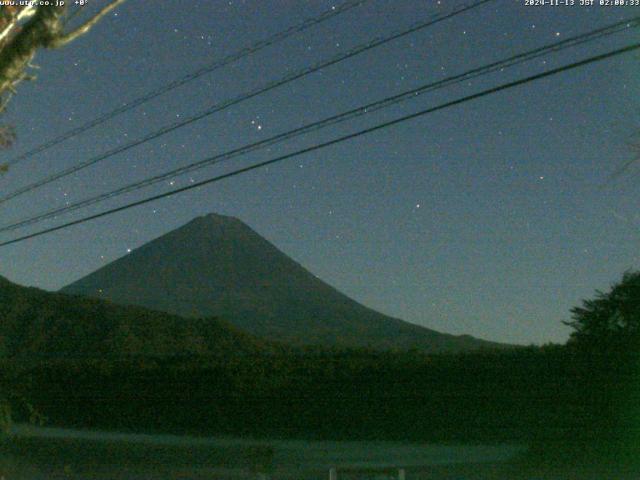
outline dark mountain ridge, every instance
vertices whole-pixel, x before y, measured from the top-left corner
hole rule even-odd
[[[70,358],[139,356],[156,357],[183,355],[212,355],[255,354],[266,350],[265,344],[223,321],[210,318],[183,319],[177,316],[133,306],[120,306],[104,300],[48,292],[34,288],[19,286],[0,276],[0,358],[7,357],[31,358],[56,357]]]
[[[262,338],[300,345],[313,345],[383,349],[417,349],[429,352],[456,352],[500,345],[464,335],[460,336],[448,335],[381,314],[354,301],[312,274],[237,218],[211,214],[197,219],[154,240],[62,289],[64,293],[107,299],[122,305],[137,305],[186,317],[217,317],[225,319],[241,329]]]

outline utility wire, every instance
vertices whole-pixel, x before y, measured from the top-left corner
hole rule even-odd
[[[212,63],[147,93],[86,123],[61,134],[8,161],[6,165],[11,166],[16,164],[80,134],[106,122],[115,117],[146,103],[151,100],[207,74],[211,73],[223,67],[275,44],[325,21],[348,11],[364,3],[369,0],[349,0],[338,6],[334,6],[315,17],[308,18],[298,24],[291,26],[286,29],[215,61]]]
[[[518,80],[502,84],[498,86],[426,109],[349,134],[284,155],[194,183],[186,186],[139,200],[95,214],[0,243],[0,247],[13,244],[60,230],[152,202],[229,178],[292,158],[315,151],[383,129],[388,128],[425,115],[499,92],[580,67],[640,49],[640,43],[635,43],[627,46],[553,69]]]
[[[545,55],[597,40],[632,27],[640,26],[640,16],[638,16],[569,38],[533,49],[444,79],[417,87],[401,93],[303,126],[205,159],[130,184],[123,187],[60,207],[55,208],[28,218],[6,225],[0,226],[0,232],[10,231],[95,204],[112,198],[153,185],[177,176],[204,168],[293,138],[311,132],[367,114],[416,97],[425,93],[466,81],[526,62]]]
[[[448,13],[433,16],[406,29],[386,36],[379,37],[316,64],[291,73],[282,78],[268,83],[250,91],[212,106],[201,112],[163,127],[143,137],[121,146],[117,147],[97,156],[20,188],[1,197],[0,204],[84,169],[113,156],[150,141],[223,110],[323,69],[400,38],[480,6],[494,0],[480,0],[473,3],[458,7]]]

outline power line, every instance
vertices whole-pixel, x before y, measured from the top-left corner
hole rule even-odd
[[[599,39],[626,29],[640,25],[640,16],[638,16],[556,42],[545,45],[462,73],[403,92],[297,128],[214,156],[203,160],[186,165],[84,200],[50,210],[22,220],[0,227],[0,232],[10,231],[95,204],[143,188],[150,186],[171,178],[222,162],[253,151],[314,131],[364,115],[438,89],[473,79],[496,71],[505,69],[542,56]]]
[[[165,126],[143,137],[122,146],[117,147],[97,156],[20,188],[0,198],[0,203],[3,203],[55,181],[68,176],[113,156],[150,141],[207,117],[213,114],[311,74],[327,67],[331,66],[365,52],[433,25],[437,23],[478,7],[493,0],[481,0],[455,8],[449,13],[433,16],[406,29],[386,36],[376,38],[314,65],[297,71],[245,93],[212,106],[202,112]]]
[[[429,108],[346,135],[284,155],[194,183],[187,186],[152,196],[95,214],[0,243],[0,247],[20,242],[113,214],[122,211],[226,179],[298,156],[318,150],[411,120],[428,114],[512,88],[583,66],[640,49],[640,42],[627,46],[537,74],[518,80],[510,82],[470,95]]]
[[[251,45],[226,56],[212,63],[147,93],[86,123],[59,135],[8,161],[6,165],[11,166],[16,164],[95,127],[104,123],[111,119],[181,86],[186,84],[206,74],[210,73],[275,44],[316,25],[350,10],[364,3],[369,0],[349,0],[339,6],[334,6],[315,17],[308,18],[301,22]]]

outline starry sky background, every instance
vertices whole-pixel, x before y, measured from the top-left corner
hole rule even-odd
[[[640,189],[633,173],[608,184],[606,178],[635,154],[630,146],[638,129],[639,55],[629,54],[441,111],[413,121],[175,197],[0,249],[0,274],[16,282],[56,290],[199,215],[214,212],[238,217],[318,276],[355,299],[381,312],[441,331],[515,343],[564,342],[568,336],[569,309],[598,289],[606,289],[627,269],[640,267]],[[639,7],[528,7],[521,1],[496,1],[371,51],[215,115],[0,206],[0,224],[8,223],[301,125],[525,50],[640,14]],[[61,51],[41,51],[36,58],[38,81],[22,84],[3,119],[19,129],[16,146],[0,155],[7,159],[144,93],[332,6],[332,1],[256,0],[130,0],[101,22],[89,35]],[[182,87],[112,121],[18,165],[0,179],[0,189],[4,193],[219,102],[380,35],[460,4],[453,1],[371,0],[364,5]],[[69,220],[287,152],[493,86],[638,40],[637,30],[426,95],[350,122],[174,180],[63,217]],[[0,236],[4,240],[61,222],[63,218]]]

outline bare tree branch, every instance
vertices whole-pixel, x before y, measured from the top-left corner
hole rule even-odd
[[[7,125],[2,125],[4,126],[0,126],[0,148],[6,148],[10,147],[15,140],[16,136],[15,128],[11,126]],[[2,167],[0,165],[0,171],[2,171]]]
[[[0,43],[1,43],[8,38],[11,31],[15,29],[23,19],[29,18],[35,14],[35,8],[32,4],[28,6],[24,7],[11,19],[0,33]]]
[[[97,13],[97,14],[73,31],[62,35],[54,39],[53,43],[49,48],[58,48],[64,46],[85,34],[106,15],[126,0],[114,0]]]
[[[65,32],[63,21],[67,6],[41,6],[37,7],[29,20],[24,25],[22,29],[10,38],[0,49],[0,96],[6,95],[6,93],[15,91],[15,87],[23,80],[31,78],[26,72],[39,48],[61,48],[86,33],[107,14],[126,0],[113,0],[95,15],[72,32]],[[30,7],[26,7],[8,20],[7,28],[11,31],[18,24],[17,17],[24,18],[32,13],[24,11]]]
[[[39,5],[3,6],[0,10],[0,114],[2,112],[13,95],[18,84],[24,80],[32,80],[36,78],[29,74],[30,69],[38,68],[31,63],[38,50],[42,48],[53,49],[63,47],[85,34],[106,15],[126,0],[112,0],[96,14],[73,31],[65,32],[65,26],[71,17],[66,17],[67,5]],[[10,125],[0,125],[0,149],[7,148],[15,141],[15,129]],[[6,165],[0,165],[0,175],[8,170]]]
[[[4,94],[7,90],[11,91],[25,76],[25,71],[38,49],[43,47],[47,48],[54,38],[60,35],[60,18],[64,11],[64,7],[38,7],[33,17],[25,24],[23,29],[8,42],[0,52],[0,94]]]

